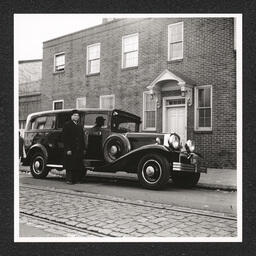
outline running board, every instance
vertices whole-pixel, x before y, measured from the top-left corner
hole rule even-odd
[[[46,167],[55,168],[62,168],[63,170],[63,165],[47,164]]]

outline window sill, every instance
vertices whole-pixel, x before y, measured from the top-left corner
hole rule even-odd
[[[149,128],[147,129],[142,129],[142,132],[156,132],[156,128]]]
[[[61,74],[65,73],[65,70],[60,70],[62,71],[54,71],[53,73],[54,75]]]
[[[179,63],[183,61],[183,57],[182,59],[177,59],[169,60],[167,61],[168,65],[170,63]]]
[[[134,69],[138,69],[138,66],[132,66],[134,67],[130,67],[124,68],[126,67],[122,68],[121,67],[121,71],[131,70]]]
[[[194,130],[194,133],[197,134],[212,134],[212,129],[208,129],[210,130]]]
[[[96,76],[100,75],[100,72],[95,73],[87,74],[86,73],[86,77]]]

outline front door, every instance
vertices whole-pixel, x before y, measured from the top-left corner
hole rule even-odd
[[[176,133],[180,136],[182,145],[184,146],[186,141],[186,126],[185,103],[185,99],[183,98],[175,98],[168,99],[168,97],[165,101],[164,108],[165,108],[164,115],[164,123],[163,125],[165,134],[166,133]]]

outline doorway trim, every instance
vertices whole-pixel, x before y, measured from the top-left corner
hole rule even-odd
[[[187,141],[187,99],[186,97],[178,96],[166,96],[168,97],[163,97],[163,101],[162,103],[163,109],[162,107],[163,112],[162,119],[162,132],[164,132],[164,130],[166,123],[166,113],[167,108],[184,107],[185,114],[184,116],[185,136],[185,141]],[[166,103],[167,100],[171,100],[174,99],[185,99],[185,104],[180,104],[171,106],[167,106]]]

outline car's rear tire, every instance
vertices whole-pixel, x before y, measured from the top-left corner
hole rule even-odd
[[[173,172],[172,175],[172,180],[175,185],[181,187],[186,188],[190,188],[196,186],[200,178],[200,173],[193,173],[177,172]]]
[[[108,137],[104,143],[103,148],[103,152],[104,158],[106,162],[110,163],[129,152],[131,147],[128,138],[126,137],[122,134],[113,134]]]
[[[50,168],[46,167],[46,159],[42,153],[35,153],[31,158],[30,165],[30,169],[31,173],[34,178],[45,178],[48,174],[50,170]]]
[[[157,190],[162,188],[165,187],[168,182],[170,175],[170,165],[168,161],[164,156],[157,154],[148,154],[144,156],[143,156],[139,162],[138,167],[138,176],[140,184],[145,188],[150,189]]]

